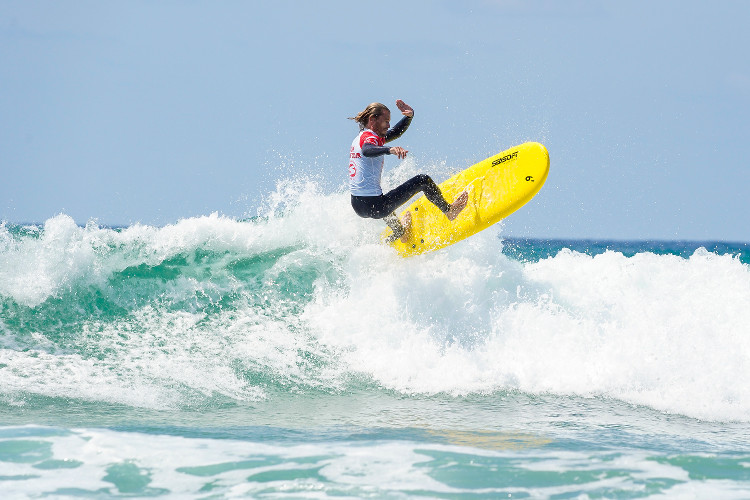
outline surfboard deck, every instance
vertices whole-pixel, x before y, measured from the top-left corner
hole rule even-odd
[[[534,197],[546,181],[549,169],[549,154],[541,143],[527,142],[490,157],[460,172],[439,185],[445,199],[451,202],[464,190],[468,191],[469,199],[466,207],[454,221],[449,221],[443,213],[423,196],[412,203],[401,212],[400,219],[407,210],[412,214],[412,223],[410,236],[406,244],[397,239],[388,243],[393,231],[389,228],[382,233],[382,240],[395,248],[400,255],[406,257],[440,249],[462,240],[489,227],[518,209]]]

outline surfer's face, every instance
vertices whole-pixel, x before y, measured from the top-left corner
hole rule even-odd
[[[390,127],[390,111],[386,110],[382,110],[378,116],[371,119],[371,130],[372,130],[381,137],[384,136]]]

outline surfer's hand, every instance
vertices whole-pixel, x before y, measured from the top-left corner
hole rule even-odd
[[[401,147],[391,147],[389,151],[389,153],[393,155],[397,155],[399,159],[404,159],[407,155],[408,151]]]
[[[413,117],[414,113],[413,109],[402,100],[401,101],[400,99],[396,101],[397,108],[401,111],[403,115],[409,117]]]

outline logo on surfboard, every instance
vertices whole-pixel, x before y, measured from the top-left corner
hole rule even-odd
[[[518,151],[514,151],[514,152],[497,159],[492,162],[492,166],[496,166],[512,159],[516,159],[518,156]]]

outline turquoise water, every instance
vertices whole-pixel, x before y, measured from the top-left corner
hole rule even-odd
[[[0,488],[3,498],[110,498],[114,497],[271,498],[750,498],[750,244],[719,242],[573,241],[504,239],[502,223],[444,251],[403,260],[378,243],[380,224],[351,216],[345,193],[324,194],[312,181],[284,181],[253,218],[241,220],[215,215],[185,219],[163,228],[137,224],[113,229],[90,223],[82,228],[64,213],[37,225],[0,225]]]

